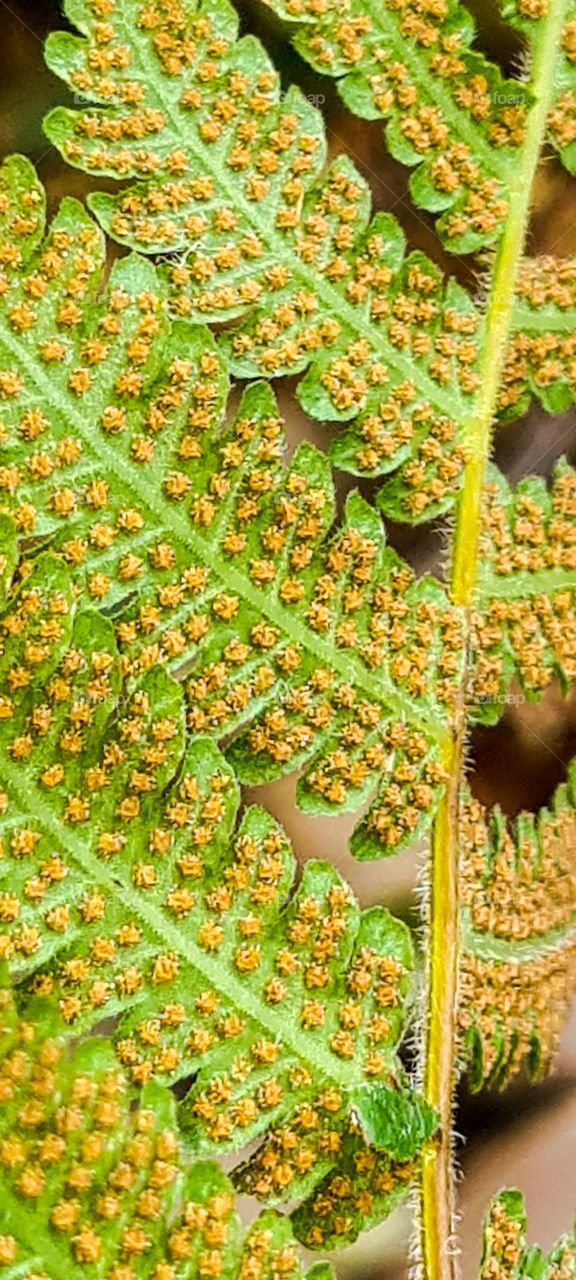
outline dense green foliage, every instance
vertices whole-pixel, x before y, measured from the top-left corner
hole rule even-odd
[[[476,300],[421,252],[408,252],[397,220],[371,208],[371,191],[347,155],[330,159],[322,116],[297,87],[285,90],[264,46],[240,27],[228,0],[65,0],[72,31],[49,37],[46,60],[77,97],[48,115],[45,132],[71,165],[114,181],[83,204],[67,197],[47,225],[44,191],[27,159],[10,156],[0,171],[0,748],[0,954],[14,984],[3,987],[0,1074],[0,1273],[8,1280],[59,1280],[79,1267],[96,1280],[269,1280],[303,1275],[294,1240],[318,1250],[344,1245],[380,1220],[419,1182],[425,1280],[449,1280],[451,1110],[457,1070],[468,1070],[473,1088],[548,1069],[576,983],[575,774],[538,815],[488,813],[463,785],[469,724],[496,722],[511,695],[536,699],[556,680],[566,692],[576,677],[576,472],[567,462],[513,486],[488,462],[492,423],[518,419],[534,399],[555,414],[576,400],[574,263],[522,256],[541,146],[551,142],[569,171],[576,170],[576,8],[570,0],[504,0],[502,13],[526,44],[526,74],[510,81],[476,49],[473,22],[460,0],[269,0],[308,62],[335,78],[346,105],[365,119],[383,118],[388,150],[410,169],[413,201],[435,216],[444,248],[460,254],[495,248]],[[296,771],[303,812],[328,815],[360,811],[350,849],[364,860],[408,849],[432,829],[425,983],[408,928],[381,906],[364,911],[328,859],[297,867],[283,828],[261,807],[240,808],[242,790]],[[505,1191],[490,1207],[481,1280],[572,1280],[576,1265],[574,1240],[567,1236],[548,1257],[526,1247],[519,1193]],[[338,511],[331,464],[378,484],[373,497],[383,515],[414,524],[448,513],[454,521],[448,582],[414,574],[388,542],[380,514],[354,489]],[[328,457],[306,442],[289,454],[270,378],[297,374],[300,407],[333,428]],[[290,1221],[267,1209],[241,1241],[231,1185],[272,1204],[291,1202]],[[403,1035],[420,1022],[424,1039],[417,1087],[400,1055]],[[229,1178],[201,1157],[233,1152],[255,1144]],[[129,250],[108,270],[106,234]],[[237,398],[230,379],[256,379]]]

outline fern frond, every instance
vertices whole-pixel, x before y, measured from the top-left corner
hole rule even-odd
[[[511,1280],[520,1275],[540,1280],[572,1280],[576,1274],[576,1236],[573,1232],[562,1237],[546,1256],[538,1246],[528,1246],[526,1238],[526,1216],[523,1196],[518,1190],[504,1189],[491,1201],[484,1225],[484,1246],[479,1280]]]
[[[576,5],[573,0],[568,0],[562,11],[562,24],[558,49],[554,67],[554,91],[547,119],[546,139],[556,151],[560,159],[570,173],[576,173]],[[522,33],[530,50],[537,46],[541,31],[554,10],[553,0],[499,0],[504,18]]]
[[[569,408],[576,398],[576,343],[574,335],[576,324],[576,265],[573,260],[545,256],[524,261],[518,280],[512,336],[503,372],[499,401],[500,417],[517,419],[528,410],[532,397],[536,398],[548,413],[558,414]]]
[[[248,808],[237,825],[238,789],[232,771],[212,741],[200,736],[186,746],[183,690],[164,670],[154,670],[128,689],[122,683],[111,621],[95,611],[74,610],[67,570],[48,553],[37,559],[4,617],[3,687],[12,691],[1,706],[3,856],[0,865],[0,951],[27,989],[57,1008],[60,1029],[78,1035],[109,1015],[120,1019],[114,1037],[119,1059],[136,1085],[198,1074],[181,1107],[182,1122],[198,1154],[227,1151],[272,1130],[269,1143],[283,1158],[254,1155],[253,1191],[269,1198],[304,1196],[336,1164],[355,1109],[362,1119],[365,1092],[379,1082],[389,1087],[371,1101],[386,1113],[379,1140],[406,1165],[433,1124],[433,1114],[414,1096],[399,1103],[392,1092],[406,1087],[396,1051],[409,1009],[413,961],[410,931],[381,907],[361,913],[350,889],[329,864],[309,860],[293,896],[294,858],[281,827],[260,808]],[[412,1141],[406,1149],[407,1114]]]
[[[393,476],[382,492],[382,507],[399,520],[421,520],[450,507],[462,473],[461,421],[472,412],[478,386],[477,315],[467,293],[419,252],[404,258],[404,237],[394,217],[379,213],[371,221],[369,188],[345,155],[324,170],[326,143],[320,115],[296,88],[281,94],[278,76],[261,46],[251,36],[237,40],[237,18],[226,0],[206,6],[190,0],[178,7],[121,0],[102,23],[95,5],[87,1],[68,5],[68,15],[85,34],[83,39],[59,33],[48,38],[47,55],[50,67],[92,103],[79,110],[57,109],[46,119],[46,132],[68,161],[92,173],[140,180],[119,194],[90,196],[89,203],[104,227],[120,242],[145,253],[178,253],[164,269],[176,314],[202,322],[244,319],[221,338],[234,372],[242,377],[307,372],[298,392],[305,411],[323,421],[344,424],[334,440],[333,455],[338,464],[356,474]]]
[[[357,1138],[350,1136],[343,1142],[343,1151],[337,1170],[325,1176],[310,1196],[293,1211],[291,1219],[295,1237],[311,1250],[336,1250],[353,1243],[361,1233],[377,1225],[402,1203],[413,1188],[415,1177],[415,1165],[413,1161],[399,1162],[384,1154],[370,1149]],[[246,1189],[252,1189],[249,1181]]]
[[[463,662],[460,615],[437,582],[415,576],[386,544],[380,519],[356,493],[349,496],[343,527],[331,532],[336,504],[325,456],[304,444],[284,468],[284,437],[273,395],[263,383],[248,388],[233,425],[222,423],[226,385],[224,363],[207,331],[180,320],[170,327],[154,266],[133,256],[116,263],[108,286],[95,305],[85,306],[101,283],[100,234],[80,206],[67,200],[28,272],[19,272],[3,298],[7,318],[0,337],[6,368],[0,376],[5,444],[1,481],[4,509],[13,514],[20,535],[57,550],[92,603],[113,616],[127,674],[135,676],[165,663],[187,678],[190,729],[221,737],[245,729],[229,751],[242,780],[253,784],[306,765],[298,796],[306,811],[336,813],[361,806],[377,792],[375,803],[354,837],[357,856],[375,857],[412,842],[431,820],[443,775],[438,758]],[[8,163],[8,184],[23,182],[36,219],[40,196],[25,161]]]
[[[336,77],[340,94],[347,107],[362,119],[386,121],[385,136],[390,155],[411,169],[410,192],[417,205],[438,215],[437,228],[444,245],[455,253],[469,253],[497,240],[505,224],[532,99],[530,83],[526,79],[504,80],[499,69],[474,48],[475,23],[467,7],[456,0],[423,6],[416,0],[349,1],[344,7],[336,0],[264,0],[284,20],[298,28],[292,43],[316,71]],[[576,6],[569,3],[555,73],[555,95],[548,122],[548,136],[569,172],[576,172]],[[500,0],[504,18],[521,31],[532,54],[544,36],[552,0]]]
[[[0,1184],[2,1195],[2,1233],[0,1237],[0,1274],[4,1280],[32,1280],[41,1276],[62,1280],[69,1276],[100,1275],[116,1280],[205,1280],[209,1277],[284,1276],[297,1280],[305,1274],[288,1219],[270,1210],[263,1212],[244,1235],[235,1207],[233,1185],[217,1165],[207,1161],[192,1163],[188,1142],[178,1130],[175,1099],[168,1089],[153,1083],[145,1087],[134,1110],[127,1081],[107,1042],[92,1038],[69,1054],[66,1046],[33,1005],[21,1021],[8,988],[0,992],[0,1086],[3,1104],[0,1120]],[[326,1264],[308,1270],[309,1280],[329,1280],[332,1269]]]
[[[462,902],[463,958],[460,1022],[470,1066],[472,1088],[488,1083],[502,1086],[525,1065],[533,1077],[548,1070],[576,990],[576,768],[572,766],[568,781],[556,790],[550,809],[542,809],[537,816],[523,812],[511,823],[496,809],[489,815],[480,803],[467,795],[464,800],[462,824]]]
[[[570,173],[576,173],[576,5],[570,0],[562,36],[561,51],[556,70],[557,95],[549,117],[549,137],[562,162]]]
[[[439,215],[438,230],[446,246],[456,253],[468,253],[494,241],[500,233],[508,211],[508,189],[522,141],[530,94],[524,83],[504,80],[499,69],[473,48],[474,22],[467,8],[456,0],[441,4],[399,3],[395,0],[352,0],[344,6],[333,0],[319,6],[315,0],[265,0],[284,19],[300,27],[293,41],[299,53],[318,71],[338,78],[338,89],[347,107],[366,120],[386,120],[385,138],[391,155],[414,171],[409,186],[416,204]]]
[[[542,264],[527,266],[513,315],[533,188],[546,128],[570,162],[565,83],[572,45],[571,0],[516,0],[503,8],[530,45],[531,81],[508,83],[472,47],[472,21],[457,0],[393,0],[281,10],[301,24],[300,47],[318,66],[325,61],[354,111],[387,118],[390,149],[413,170],[413,198],[437,215],[446,245],[462,252],[498,243],[483,320],[469,297],[420,254],[408,256],[395,220],[371,213],[368,188],[345,156],[325,168],[326,142],[319,115],[297,89],[284,93],[260,43],[242,37],[229,0],[70,0],[66,12],[81,34],[51,37],[47,60],[85,103],[49,116],[47,134],[72,164],[130,185],[90,201],[101,225],[122,243],[164,261],[124,258],[104,287],[102,242],[89,216],[69,201],[43,239],[43,196],[24,161],[9,161],[1,190],[3,329],[4,519],[14,517],[22,560],[16,564],[13,537],[1,570],[16,582],[2,619],[5,838],[2,948],[21,982],[23,1005],[41,995],[62,1034],[81,1034],[111,1015],[119,1063],[135,1085],[194,1077],[178,1113],[190,1147],[201,1154],[236,1150],[249,1139],[263,1140],[235,1181],[263,1198],[300,1200],[295,1230],[313,1248],[345,1242],[383,1215],[408,1187],[419,1155],[424,1269],[429,1280],[448,1280],[453,1226],[450,1158],[458,984],[460,795],[469,704],[492,720],[515,672],[530,697],[574,675],[574,480],[563,465],[551,489],[531,478],[512,493],[496,474],[488,488],[481,546],[480,499],[495,414],[516,412],[536,392],[552,410],[573,400],[571,347],[558,280],[542,309]],[[526,1062],[534,1074],[548,1062],[575,979],[573,775],[550,811],[509,824],[465,799],[464,1038],[476,1083],[501,1083]],[[240,818],[233,764],[241,782],[260,782],[299,768],[299,802],[307,811],[338,813],[377,798],[354,835],[353,852],[369,858],[410,845],[438,812],[430,861],[430,926],[422,1075],[426,1105],[409,1087],[397,1054],[411,996],[410,936],[381,909],[361,915],[347,887],[328,865],[310,862],[295,893],[293,860],[281,828],[257,808]],[[232,426],[225,422],[226,366],[241,377],[304,374],[298,395],[308,413],[340,425],[331,456],[353,473],[388,477],[378,501],[395,518],[416,521],[457,507],[449,594],[429,579],[418,583],[386,544],[379,518],[355,493],[337,530],[327,460],[304,445],[286,468],[276,404],[266,385],[250,386]],[[468,689],[473,621],[476,688]],[[220,325],[217,342],[194,321]],[[226,760],[212,740],[227,738]]]
[[[433,1134],[437,1118],[416,1095],[407,1091],[392,1090],[386,1084],[377,1084],[368,1089],[358,1089],[352,1094],[355,1124],[344,1133],[336,1167],[324,1175],[314,1189],[292,1214],[293,1227],[297,1238],[310,1249],[335,1249],[353,1242],[361,1232],[379,1223],[405,1198],[414,1180],[414,1155],[421,1151]],[[286,1129],[272,1133],[257,1155],[235,1173],[235,1183],[239,1189],[259,1196],[272,1190],[275,1169],[286,1161]]]
[[[475,660],[470,698],[473,716],[490,723],[499,718],[512,677],[517,674],[524,696],[537,699],[557,675],[566,691],[576,677],[576,472],[563,460],[557,464],[550,487],[541,477],[529,476],[512,489],[495,467],[490,471],[484,495],[483,525],[475,629]]]

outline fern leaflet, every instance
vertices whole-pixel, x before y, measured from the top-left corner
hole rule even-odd
[[[300,28],[293,41],[299,53],[317,70],[338,77],[338,89],[347,107],[365,120],[385,119],[385,139],[391,155],[413,170],[409,188],[416,205],[438,214],[438,231],[445,245],[455,253],[470,253],[497,240],[509,211],[508,192],[513,183],[531,97],[527,85],[504,79],[499,69],[473,48],[474,24],[468,9],[457,0],[422,5],[418,0],[386,0],[365,4],[352,0],[344,7],[332,0],[320,6],[313,0],[265,0],[270,7]]]
[[[339,79],[345,101],[362,115],[386,117],[390,150],[411,168],[413,198],[436,215],[447,247],[461,251],[497,244],[485,316],[421,254],[408,255],[395,220],[370,213],[369,191],[346,156],[325,167],[325,138],[318,114],[296,89],[283,94],[266,53],[251,37],[241,38],[228,0],[70,0],[66,11],[81,36],[55,35],[48,43],[48,62],[87,103],[50,114],[46,132],[73,165],[130,183],[90,202],[102,226],[127,247],[165,259],[155,267],[132,254],[102,287],[103,244],[91,218],[68,201],[45,238],[40,189],[24,161],[7,163],[1,194],[5,371],[0,376],[7,449],[1,518],[14,517],[17,532],[0,567],[9,584],[17,548],[24,554],[3,620],[6,839],[3,949],[25,986],[58,1011],[59,1030],[87,1031],[102,1014],[116,1017],[116,1054],[134,1084],[197,1074],[179,1109],[192,1149],[207,1154],[265,1138],[234,1181],[267,1200],[299,1199],[293,1228],[310,1248],[342,1243],[379,1218],[407,1189],[419,1154],[425,1272],[429,1280],[447,1280],[452,1223],[450,1146],[458,985],[459,845],[464,844],[462,1057],[469,1054],[474,1084],[503,1082],[526,1062],[533,1074],[547,1066],[574,981],[574,777],[537,819],[490,817],[466,795],[459,821],[468,719],[495,719],[514,675],[534,698],[558,675],[565,688],[574,675],[574,475],[561,463],[551,485],[530,477],[513,492],[495,471],[481,497],[494,417],[518,414],[535,394],[549,410],[573,401],[572,264],[523,261],[534,178],[546,136],[572,166],[574,7],[570,0],[504,0],[503,13],[530,46],[531,80],[507,82],[472,48],[473,24],[457,0],[396,0],[343,7],[287,0],[281,14],[300,23],[299,49]],[[250,809],[236,828],[237,794],[231,766],[247,784],[303,767],[298,799],[307,811],[336,813],[377,798],[354,835],[353,852],[367,858],[410,845],[436,815],[431,858],[430,927],[422,1102],[409,1088],[396,1054],[410,993],[411,954],[405,931],[382,910],[360,915],[346,887],[325,864],[308,863],[297,893],[285,836],[266,814]],[[304,374],[298,395],[308,413],[339,424],[331,458],[354,473],[388,477],[377,501],[388,515],[415,522],[457,506],[449,593],[427,579],[417,584],[385,542],[379,518],[355,492],[337,531],[327,462],[305,445],[284,468],[282,428],[268,387],[250,386],[232,426],[225,422],[226,364],[240,377]],[[518,1202],[510,1192],[492,1211],[483,1275],[566,1273],[571,1248],[547,1260],[525,1250]],[[192,321],[220,324],[217,341]],[[226,760],[212,740],[227,737]]]
[[[574,173],[576,168],[576,5],[571,0],[567,7],[566,20],[563,29],[560,54],[556,70],[557,92],[549,118],[549,137],[563,163],[570,173]]]
[[[482,559],[478,581],[477,611],[475,615],[475,657],[470,695],[472,716],[490,723],[500,716],[511,680],[516,674],[527,697],[537,699],[557,675],[566,692],[576,677],[576,474],[566,462],[558,463],[550,487],[540,477],[528,476],[512,490],[503,476],[492,467],[485,487],[481,543]]]
[[[205,1154],[229,1150],[271,1130],[266,1157],[257,1151],[251,1163],[253,1191],[270,1199],[302,1197],[337,1163],[353,1114],[354,1099],[375,1083],[386,1086],[373,1102],[389,1112],[387,1152],[407,1162],[433,1124],[433,1116],[414,1096],[395,1104],[394,1091],[406,1085],[396,1054],[407,1011],[413,962],[409,931],[380,907],[361,914],[350,890],[328,863],[307,862],[297,893],[291,897],[295,862],[283,831],[262,809],[248,808],[235,831],[239,797],[233,772],[210,739],[198,737],[186,747],[182,687],[158,669],[127,690],[122,682],[111,622],[93,610],[74,610],[72,587],[64,565],[49,554],[37,558],[3,618],[3,683],[12,693],[2,701],[3,840],[0,950],[29,991],[57,1007],[60,1027],[79,1034],[111,1014],[120,1019],[114,1036],[120,1061],[138,1086],[157,1076],[164,1082],[198,1073],[179,1110],[195,1151]],[[404,1131],[412,1115],[414,1146],[406,1149]]]
[[[133,1110],[126,1078],[105,1040],[89,1039],[71,1054],[36,1006],[31,1006],[22,1022],[8,987],[1,991],[0,1084],[4,1104],[0,1121],[0,1164],[2,1168],[2,1233],[0,1237],[0,1274],[3,1280],[32,1280],[40,1275],[60,1280],[70,1275],[105,1275],[113,1280],[205,1280],[225,1275],[237,1280],[250,1274],[268,1280],[279,1274],[297,1280],[304,1274],[288,1219],[270,1210],[263,1212],[243,1237],[231,1183],[215,1163],[193,1162],[186,1138],[177,1129],[175,1100],[170,1091],[152,1082],[142,1090],[137,1110]],[[330,1266],[321,1264],[308,1271],[311,1280],[329,1280]]]
[[[46,53],[50,67],[95,104],[78,111],[57,108],[45,122],[46,132],[68,161],[90,172],[140,180],[118,195],[97,194],[88,201],[104,227],[121,242],[146,253],[178,252],[179,258],[163,269],[171,285],[175,313],[202,321],[244,320],[221,339],[234,371],[242,377],[307,372],[298,392],[305,411],[325,421],[347,424],[336,436],[332,454],[339,465],[357,474],[392,475],[380,494],[383,509],[401,521],[428,518],[452,505],[464,462],[458,425],[473,409],[477,387],[477,316],[468,295],[419,252],[404,259],[404,235],[392,217],[378,213],[371,222],[369,189],[348,159],[340,155],[324,173],[326,144],[320,115],[295,87],[281,96],[278,77],[261,46],[249,36],[237,41],[237,18],[226,0],[202,6],[191,0],[181,5],[123,0],[100,21],[98,3],[69,4],[67,14],[85,34],[83,40],[61,33],[49,37]]]
[[[576,1237],[573,1233],[563,1236],[546,1256],[539,1247],[529,1247],[526,1240],[526,1218],[523,1195],[517,1191],[508,1189],[502,1191],[491,1202],[484,1226],[484,1248],[479,1280],[508,1280],[521,1275],[536,1280],[572,1280],[576,1272]]]
[[[229,751],[242,781],[258,782],[306,764],[299,801],[308,811],[335,813],[360,806],[379,789],[373,808],[359,826],[353,845],[359,857],[374,857],[410,842],[430,821],[443,777],[439,755],[461,669],[461,617],[432,578],[415,582],[409,568],[386,546],[380,519],[356,493],[349,496],[343,528],[331,535],[335,500],[325,456],[304,444],[286,470],[282,463],[284,440],[274,397],[264,384],[248,388],[233,426],[222,425],[226,384],[222,359],[208,333],[180,320],[170,327],[154,267],[134,256],[117,263],[99,304],[83,309],[100,283],[101,236],[77,204],[65,202],[46,242],[4,297],[8,318],[0,340],[7,358],[0,389],[4,402],[5,465],[0,472],[5,511],[13,511],[19,534],[57,549],[93,602],[114,616],[126,670],[131,676],[167,663],[186,675],[191,730],[223,736],[250,724]],[[37,235],[39,192],[27,165],[17,160],[8,163],[8,182],[17,181],[18,201],[29,211],[27,235]]]
[[[510,824],[497,809],[489,815],[478,802],[466,796],[462,825],[462,899],[463,959],[460,1021],[471,1062],[471,1083],[477,1088],[487,1082],[502,1085],[526,1063],[534,1077],[548,1070],[576,988],[576,852],[575,771],[572,767],[568,782],[557,789],[550,810],[544,809],[536,816],[524,812]]]
[[[352,112],[367,120],[384,119],[387,148],[393,157],[413,170],[409,188],[416,205],[439,215],[436,227],[445,246],[454,253],[470,253],[499,239],[510,211],[509,195],[517,180],[528,112],[532,104],[531,86],[522,80],[504,80],[499,69],[474,48],[474,21],[466,6],[457,0],[423,3],[418,0],[373,0],[368,4],[350,0],[344,7],[335,0],[319,5],[316,0],[264,0],[285,21],[299,26],[293,42],[299,53],[318,71],[336,77],[341,98]],[[576,6],[568,3],[561,35],[553,98],[548,120],[548,139],[570,172],[576,172]],[[523,34],[531,54],[536,54],[552,12],[553,0],[500,0],[504,17]]]
[[[549,414],[558,414],[569,408],[576,396],[576,372],[574,335],[576,300],[576,272],[573,260],[547,256],[524,261],[519,277],[512,335],[503,372],[499,403],[500,416],[504,419],[519,417],[529,409],[531,398],[536,397]]]

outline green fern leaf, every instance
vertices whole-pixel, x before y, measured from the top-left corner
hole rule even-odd
[[[576,990],[576,770],[573,765],[567,782],[556,790],[550,809],[542,809],[537,816],[525,812],[509,823],[497,808],[489,815],[479,802],[466,795],[462,823],[462,899],[463,957],[460,1022],[470,1066],[472,1088],[489,1084],[502,1086],[525,1065],[533,1077],[543,1074],[549,1067]]]
[[[341,156],[324,172],[326,142],[320,115],[296,88],[281,95],[278,77],[262,47],[251,36],[237,40],[237,18],[226,0],[203,7],[190,0],[177,8],[124,0],[102,22],[95,5],[76,1],[65,10],[85,38],[59,33],[48,38],[48,65],[94,105],[52,111],[45,131],[69,162],[90,172],[140,180],[117,195],[97,194],[88,199],[103,226],[122,243],[146,253],[179,253],[163,271],[170,285],[175,313],[202,322],[244,319],[221,338],[235,373],[242,377],[307,372],[298,393],[307,413],[342,426],[333,443],[334,460],[355,474],[392,476],[382,493],[382,508],[401,521],[427,519],[451,506],[463,471],[460,424],[473,410],[477,385],[477,316],[468,295],[419,252],[404,258],[404,237],[394,218],[380,213],[370,220],[370,191],[347,157]]]
[[[415,1171],[414,1157],[430,1139],[436,1127],[436,1115],[415,1095],[381,1085],[358,1089],[353,1095],[354,1123],[343,1133],[336,1166],[325,1173],[292,1213],[293,1229],[298,1239],[312,1250],[341,1248],[352,1242],[364,1231],[382,1221],[410,1193]],[[294,1140],[294,1130],[275,1129],[254,1157],[235,1171],[234,1180],[238,1189],[261,1198],[273,1196],[275,1171],[286,1168],[287,1155]],[[308,1132],[303,1157],[304,1164],[310,1159],[310,1150],[315,1149]],[[301,1183],[291,1188],[292,1196],[301,1194]],[[304,1178],[302,1186],[307,1191],[310,1182]]]
[[[385,138],[392,157],[412,169],[410,192],[417,205],[439,215],[437,228],[444,245],[455,253],[473,252],[499,238],[509,211],[509,194],[514,184],[527,117],[532,101],[530,85],[521,80],[503,80],[500,70],[473,47],[475,24],[467,6],[456,0],[424,5],[415,0],[352,1],[344,8],[335,0],[320,5],[314,0],[264,0],[286,22],[298,25],[294,47],[317,71],[337,78],[339,92],[348,108],[363,119],[386,121]],[[569,3],[555,72],[554,101],[549,118],[548,137],[570,172],[576,172],[576,6]],[[521,31],[532,55],[545,35],[553,0],[500,0],[504,18]]]
[[[354,1241],[360,1233],[382,1221],[405,1197],[411,1186],[414,1171],[413,1156],[425,1146],[436,1128],[436,1114],[416,1095],[381,1084],[357,1088],[352,1095],[355,1123],[343,1134],[337,1167],[324,1174],[313,1190],[293,1212],[292,1219],[295,1234],[307,1247],[315,1250],[339,1248]],[[239,1189],[260,1196],[273,1193],[274,1170],[286,1162],[285,1130],[271,1133],[256,1156],[235,1172],[235,1182]]]
[[[576,5],[571,2],[568,6],[562,38],[561,52],[556,69],[557,92],[555,101],[549,117],[549,138],[566,168],[571,173],[576,172]]]
[[[525,261],[519,277],[513,331],[503,372],[499,404],[501,417],[517,419],[528,410],[532,398],[536,398],[550,415],[561,413],[572,405],[576,397],[576,349],[574,335],[576,323],[576,270],[573,260],[547,256]]]
[[[357,856],[372,857],[409,845],[431,820],[442,780],[441,750],[463,658],[460,615],[433,579],[418,580],[386,544],[380,520],[358,494],[349,495],[343,527],[331,533],[335,504],[327,459],[307,444],[297,450],[287,470],[282,463],[284,438],[275,400],[265,384],[247,389],[234,425],[222,424],[226,385],[223,361],[208,333],[181,320],[170,326],[154,266],[131,255],[115,265],[107,290],[91,303],[101,281],[101,235],[77,203],[66,201],[43,246],[5,294],[6,322],[0,336],[6,371],[0,375],[5,443],[0,481],[4,510],[13,515],[20,535],[58,551],[91,601],[114,618],[126,672],[133,676],[167,663],[186,678],[190,729],[220,737],[244,730],[229,750],[242,782],[260,782],[305,765],[298,800],[308,812],[338,813],[377,798],[354,839]],[[9,161],[7,185],[22,183],[36,212],[38,188],[25,161]]]
[[[526,1216],[523,1196],[518,1190],[504,1189],[491,1201],[484,1225],[484,1247],[479,1280],[513,1280],[513,1277],[524,1276],[532,1280],[572,1280],[576,1273],[576,1235],[564,1235],[546,1256],[537,1246],[528,1246],[526,1238]]]
[[[10,693],[1,704],[3,857],[0,863],[0,950],[26,989],[58,1010],[59,1028],[78,1035],[106,1017],[120,1018],[114,1036],[119,1060],[137,1086],[157,1077],[164,1083],[198,1073],[180,1108],[182,1124],[199,1155],[231,1150],[272,1130],[267,1146],[285,1152],[281,1159],[254,1155],[254,1192],[272,1199],[302,1197],[337,1164],[344,1137],[374,1084],[388,1085],[371,1099],[380,1144],[406,1167],[435,1121],[415,1096],[403,1104],[392,1095],[407,1084],[396,1053],[409,1008],[413,961],[410,931],[381,907],[361,913],[350,890],[330,864],[309,860],[293,897],[295,861],[279,824],[260,808],[248,808],[237,827],[238,789],[231,769],[210,739],[198,737],[186,747],[183,690],[164,670],[153,670],[129,688],[122,684],[111,621],[93,610],[74,609],[69,576],[62,562],[47,553],[37,559],[3,617],[2,683]]]
[[[523,696],[536,700],[557,675],[566,692],[576,677],[576,472],[562,460],[556,467],[550,487],[542,478],[531,476],[521,481],[513,491],[495,467],[490,471],[484,497],[482,553],[475,624],[475,662],[470,700],[473,717],[492,723],[501,714],[513,675],[518,676]]]
[[[352,1],[344,8],[334,0],[320,6],[313,0],[265,0],[284,19],[300,27],[293,41],[299,53],[318,71],[338,78],[338,89],[347,107],[366,120],[386,120],[386,141],[392,156],[413,170],[409,189],[416,204],[439,215],[438,230],[446,246],[456,253],[469,253],[497,239],[508,211],[508,189],[522,138],[530,96],[526,85],[503,79],[500,71],[473,48],[474,26],[470,12],[456,0],[438,4],[399,3],[395,0]]]
[[[414,1165],[410,1162],[397,1162],[387,1155],[369,1148],[355,1135],[349,1134],[344,1138],[342,1154],[337,1169],[326,1175],[310,1195],[292,1212],[291,1219],[295,1236],[308,1248],[314,1250],[332,1250],[341,1248],[353,1242],[362,1233],[377,1225],[406,1199],[414,1180]],[[238,1178],[238,1186],[251,1192],[254,1181],[240,1170]]]
[[[558,53],[555,59],[553,100],[547,121],[547,140],[553,146],[562,162],[570,173],[576,172],[576,4],[569,0],[562,12],[562,23]],[[554,17],[554,0],[500,0],[504,18],[523,33],[529,48],[533,49],[538,43],[541,31],[550,17]]]
[[[176,1101],[168,1090],[156,1084],[146,1085],[134,1110],[126,1078],[105,1041],[91,1038],[71,1054],[34,1005],[20,1021],[9,988],[1,994],[0,1077],[3,1105],[0,1121],[0,1186],[2,1194],[2,1233],[0,1237],[0,1270],[3,1280],[64,1279],[70,1275],[105,1275],[114,1280],[204,1280],[225,1275],[235,1280],[248,1274],[269,1278],[280,1274],[295,1280],[305,1275],[288,1219],[270,1210],[263,1212],[243,1236],[231,1182],[215,1163],[191,1161],[189,1145],[177,1128]],[[329,1280],[332,1271],[327,1264],[308,1270],[309,1280]]]
[[[346,11],[304,0],[270,0],[302,28],[298,47],[318,66],[325,62],[354,111],[386,118],[390,150],[412,169],[413,198],[436,215],[447,246],[464,252],[499,241],[484,320],[469,297],[419,253],[408,256],[396,221],[370,211],[369,191],[346,156],[325,167],[326,141],[319,115],[297,89],[284,94],[264,49],[239,29],[227,0],[69,0],[66,13],[81,35],[58,34],[48,42],[48,63],[85,100],[49,116],[46,132],[73,165],[129,184],[90,201],[103,228],[141,255],[122,258],[106,281],[103,236],[79,204],[68,200],[45,235],[44,196],[27,161],[11,158],[0,175],[1,520],[0,713],[2,844],[0,848],[0,950],[17,982],[21,1035],[8,1008],[7,1139],[0,1134],[0,1190],[15,1230],[0,1239],[0,1259],[15,1277],[88,1265],[111,1280],[174,1280],[172,1229],[185,1250],[181,1275],[273,1275],[297,1267],[287,1223],[264,1230],[266,1257],[241,1256],[203,1194],[232,1210],[228,1183],[204,1165],[188,1174],[188,1154],[225,1154],[258,1142],[233,1183],[268,1202],[298,1201],[292,1229],[311,1249],[347,1243],[406,1194],[420,1165],[424,1270],[444,1276],[450,1228],[450,1143],[456,1049],[477,1087],[548,1067],[576,982],[575,768],[547,811],[509,823],[465,795],[458,811],[468,715],[494,720],[516,675],[527,697],[575,678],[575,478],[562,463],[549,487],[531,476],[513,492],[495,471],[486,490],[480,546],[480,499],[493,419],[521,410],[535,394],[550,411],[573,402],[572,264],[526,263],[513,313],[533,184],[545,131],[570,168],[573,158],[575,11],[569,0],[505,0],[504,17],[521,29],[533,56],[532,83],[508,82],[472,49],[473,25],[459,0],[346,0]],[[423,1058],[424,1103],[403,1070],[398,1049],[411,1007],[413,956],[409,931],[380,907],[364,913],[330,864],[308,861],[296,889],[294,860],[283,830],[259,807],[239,815],[239,783],[260,783],[298,768],[301,808],[319,814],[367,807],[351,846],[363,858],[409,846],[439,812],[431,853],[430,937]],[[450,510],[465,475],[452,554],[451,597],[433,580],[417,581],[386,544],[379,516],[354,492],[338,528],[327,460],[305,444],[285,467],[283,430],[268,386],[250,386],[232,423],[226,421],[227,369],[242,377],[303,374],[298,395],[308,413],[340,425],[331,457],[354,473],[388,477],[378,500],[385,513],[413,522]],[[509,1192],[492,1208],[482,1275],[565,1275],[574,1263],[570,1240],[548,1258],[525,1249],[520,1201]],[[141,1213],[142,1169],[154,1171],[161,1151],[143,1130],[167,1115],[174,1149],[174,1083],[183,1153],[166,1200]],[[101,1081],[120,1080],[126,1099],[109,1124],[128,1201],[115,1206],[109,1152],[91,1147]],[[67,1047],[108,1018],[112,1046]],[[65,1138],[82,1127],[86,1142],[69,1161]],[[64,1165],[49,1178],[56,1128]],[[144,1112],[128,1102],[130,1086],[143,1090]],[[205,1262],[206,1222],[219,1253]],[[463,944],[457,1040],[459,939]],[[55,1041],[65,1066],[52,1071]],[[219,324],[216,341],[201,324]]]

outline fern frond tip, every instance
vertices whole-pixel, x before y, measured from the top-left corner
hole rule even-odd
[[[527,1218],[523,1194],[519,1190],[507,1188],[499,1192],[491,1201],[484,1223],[484,1240],[483,1253],[478,1280],[512,1280],[512,1276],[525,1275],[534,1280],[572,1280],[576,1272],[576,1235],[572,1232],[563,1236],[549,1252],[545,1252],[537,1246],[529,1246],[526,1238]]]

